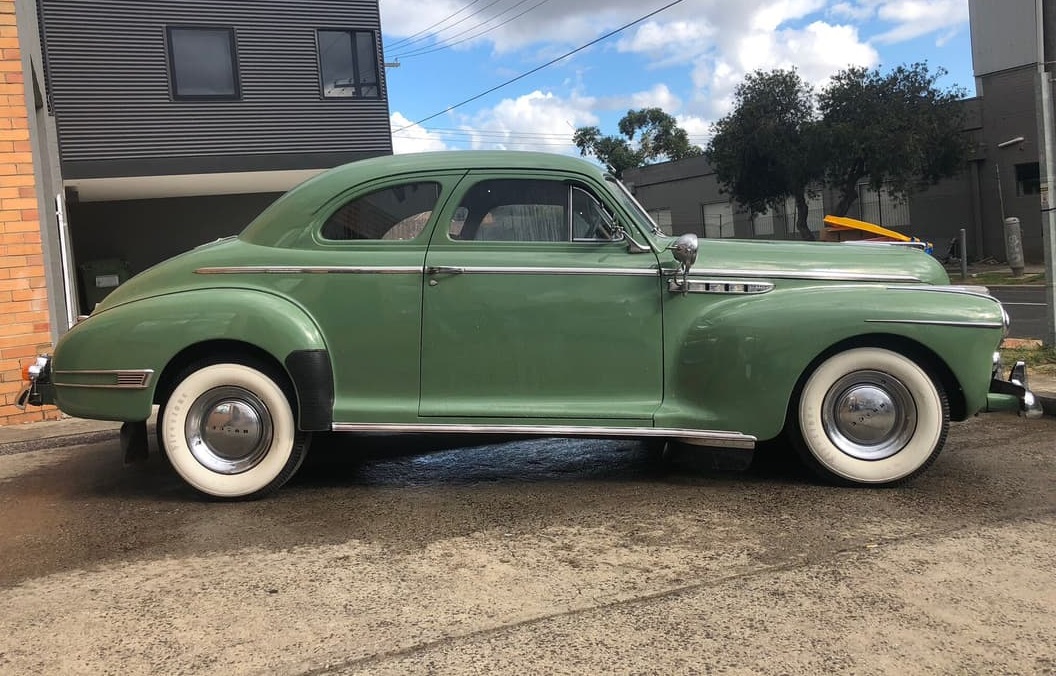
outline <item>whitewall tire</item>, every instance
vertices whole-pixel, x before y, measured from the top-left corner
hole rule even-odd
[[[185,373],[159,412],[158,435],[169,461],[180,476],[195,489],[212,497],[249,499],[263,496],[284,484],[298,469],[307,451],[308,435],[297,430],[294,412],[287,395],[273,379],[261,371],[246,365],[234,363],[217,363],[193,368]]]
[[[945,442],[949,424],[949,405],[943,389],[916,362],[896,352],[879,348],[856,348],[839,353],[825,360],[807,378],[793,407],[790,433],[806,464],[823,477],[844,484],[893,485],[907,481],[926,469],[937,457]]]

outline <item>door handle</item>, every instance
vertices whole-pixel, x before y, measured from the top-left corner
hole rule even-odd
[[[444,266],[430,266],[426,268],[426,273],[431,275],[444,274],[461,274],[466,271],[461,267]]]

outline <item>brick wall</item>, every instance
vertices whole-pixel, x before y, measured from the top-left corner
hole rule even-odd
[[[21,387],[21,363],[28,361],[41,352],[50,350],[51,339],[44,262],[34,172],[34,160],[29,129],[29,115],[25,93],[23,69],[15,18],[14,0],[0,0],[0,425],[58,418],[58,411],[53,408],[30,408],[25,412],[19,411],[13,404]]]

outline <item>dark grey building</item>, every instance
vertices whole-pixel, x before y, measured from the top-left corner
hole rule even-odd
[[[38,0],[49,106],[55,120],[70,242],[85,288],[94,286],[90,275],[124,259],[134,273],[202,242],[237,232],[284,190],[323,169],[354,160],[392,152],[378,0]],[[83,302],[90,306],[95,289],[81,288]]]
[[[967,232],[967,252],[970,259],[1005,259],[1004,217],[1019,217],[1027,262],[1043,262],[1042,223],[1046,202],[1042,154],[1045,132],[1042,108],[1053,104],[1041,96],[1045,60],[1042,55],[1046,41],[1056,42],[1056,11],[1051,0],[970,0],[973,60],[978,96],[964,101],[965,129],[972,150],[963,173],[913,196],[907,203],[900,203],[882,191],[878,193],[861,186],[858,200],[848,215],[928,240],[943,248],[963,229]],[[798,238],[794,230],[794,206],[790,204],[782,211],[753,218],[737,209],[721,191],[713,172],[702,157],[626,171],[623,178],[635,186],[637,197],[662,225],[676,232],[693,232],[710,237],[771,238]],[[822,192],[810,203],[810,228],[819,230],[823,216],[837,202],[835,196]]]

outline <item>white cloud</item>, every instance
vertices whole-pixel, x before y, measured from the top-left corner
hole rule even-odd
[[[790,20],[803,18],[824,8],[826,4],[825,0],[777,0],[775,1],[761,3],[751,15],[750,29],[758,31],[773,31]]]
[[[549,92],[537,90],[517,97],[504,99],[492,108],[479,112],[470,119],[465,119],[461,127],[469,147],[487,149],[532,150],[578,154],[572,140],[575,128],[597,124],[598,118],[591,111],[594,106],[594,99],[575,95],[566,99]]]
[[[713,40],[716,30],[704,20],[699,21],[675,21],[664,23],[649,21],[643,24],[628,37],[621,39],[617,44],[620,51],[654,54],[684,50],[693,45],[702,45]]]
[[[878,18],[894,24],[893,28],[875,37],[875,41],[882,44],[902,42],[935,32],[948,34],[950,29],[967,23],[969,17],[968,0],[896,0],[882,4],[878,10]]]
[[[393,112],[390,118],[390,128],[393,132],[393,149],[395,154],[401,154],[417,152],[445,150],[449,148],[438,134],[429,131],[418,125],[414,124],[399,112]]]
[[[697,98],[695,109],[707,118],[716,119],[730,110],[733,104],[733,92],[746,74],[756,70],[788,69],[795,68],[806,82],[818,87],[823,86],[833,74],[851,65],[874,66],[879,63],[879,55],[875,48],[862,41],[856,28],[816,21],[801,29],[785,29],[773,32],[756,31],[743,34],[729,44],[723,51],[724,56],[713,57],[708,55],[697,59],[692,72],[693,81],[703,95]]]
[[[712,134],[712,122],[699,116],[685,115],[677,115],[676,120],[678,126],[685,130],[690,139],[693,144],[703,147],[706,145]]]
[[[662,83],[658,83],[648,90],[635,93],[630,96],[630,108],[636,109],[654,107],[658,107],[669,113],[677,112],[682,107],[682,102],[680,98],[670,91],[667,85]]]

